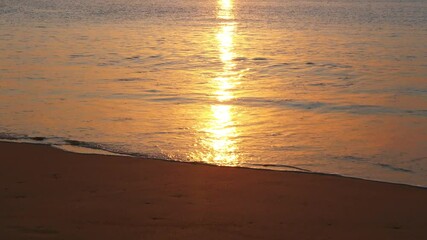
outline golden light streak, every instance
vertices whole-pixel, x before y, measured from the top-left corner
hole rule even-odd
[[[234,5],[232,0],[218,0],[217,18],[227,20],[229,20],[234,18],[233,11],[233,5]]]
[[[209,123],[208,128],[205,129],[209,137],[202,140],[202,145],[209,147],[210,151],[206,154],[205,154],[203,159],[205,162],[231,166],[237,165],[238,155],[235,153],[237,149],[234,138],[237,136],[236,131],[232,117],[232,110],[230,105],[212,105],[211,107],[212,117]]]
[[[219,103],[211,105],[211,109],[209,119],[202,130],[207,134],[205,138],[201,139],[201,145],[208,151],[201,156],[203,161],[220,165],[234,166],[238,164],[238,159],[236,139],[238,135],[235,125],[233,107],[225,102],[234,99],[233,90],[240,75],[235,69],[235,64],[233,60],[235,57],[234,47],[235,23],[226,21],[220,24],[216,36],[219,53],[219,58],[223,65],[223,69],[212,80],[212,85],[214,89],[213,93]],[[217,16],[219,19],[228,20],[233,19],[233,0],[218,0]]]
[[[217,35],[217,37],[221,54],[220,58],[223,63],[224,63],[225,67],[229,68],[234,66],[235,65],[231,62],[234,57],[233,47],[233,40],[235,27],[234,24],[227,24],[222,26],[221,25],[221,30]],[[234,65],[232,66],[229,65]]]

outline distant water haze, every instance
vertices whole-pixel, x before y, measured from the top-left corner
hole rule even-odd
[[[151,0],[104,0],[76,1],[58,0],[32,1],[0,0],[0,139],[36,142],[55,145],[73,151],[103,151],[181,161],[193,161],[219,165],[299,171],[330,173],[390,182],[427,186],[427,1],[376,1],[360,0],[315,1],[185,0],[181,1]]]

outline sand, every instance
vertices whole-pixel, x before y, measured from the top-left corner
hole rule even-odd
[[[9,143],[0,143],[0,239],[195,239],[389,239],[427,239],[427,190],[422,188],[327,175],[233,168],[125,157],[70,153],[44,145]]]

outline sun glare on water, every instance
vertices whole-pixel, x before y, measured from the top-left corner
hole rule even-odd
[[[220,165],[234,166],[238,164],[238,156],[237,151],[238,147],[235,140],[239,136],[235,126],[235,113],[232,106],[226,103],[234,98],[233,91],[238,81],[240,76],[236,69],[233,60],[235,58],[234,43],[236,23],[228,21],[224,21],[219,24],[216,36],[217,45],[219,53],[218,57],[223,65],[222,69],[211,81],[213,92],[211,93],[215,98],[217,104],[212,104],[207,117],[208,121],[202,125],[205,126],[200,130],[206,133],[206,137],[200,140],[203,150],[195,155],[204,162]],[[218,0],[217,19],[230,20],[234,19],[233,12],[233,2],[230,0]]]
[[[220,19],[229,20],[234,18],[233,13],[233,1],[231,0],[219,0],[218,3],[217,17]]]

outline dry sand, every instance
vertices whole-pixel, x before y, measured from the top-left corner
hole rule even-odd
[[[0,143],[0,239],[181,239],[392,239],[427,239],[427,189],[341,177],[337,176],[222,167],[113,156],[89,155],[66,152],[48,146],[12,143]]]

